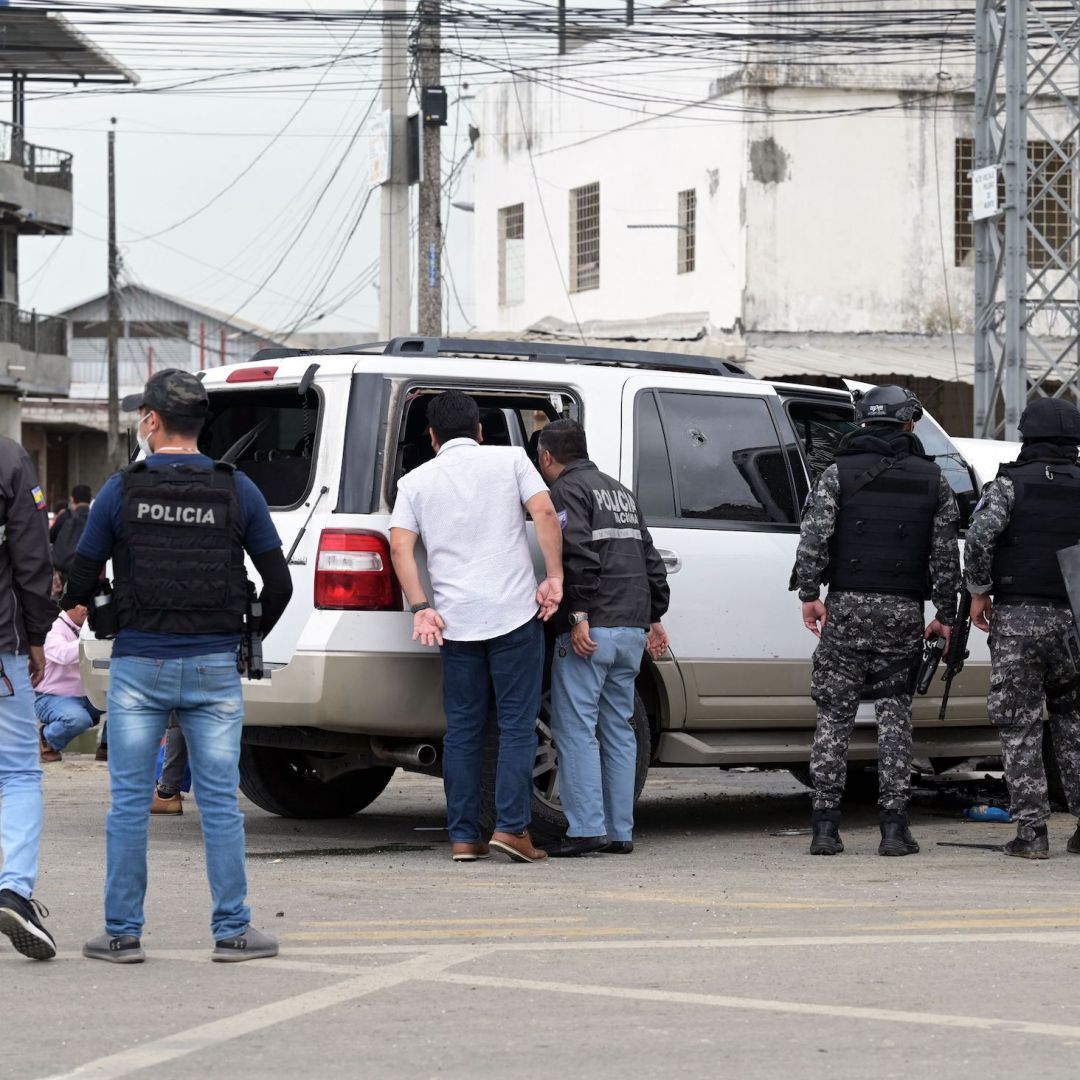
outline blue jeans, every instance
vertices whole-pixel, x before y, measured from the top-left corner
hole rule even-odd
[[[544,637],[542,624],[534,619],[507,634],[487,641],[446,641],[442,647],[443,696],[447,727],[443,751],[443,774],[451,842],[480,842],[481,769],[490,693],[493,685],[498,718],[499,744],[496,778],[496,831],[520,834],[531,822],[532,775],[537,747],[536,725],[539,713],[544,661]]]
[[[633,814],[637,751],[636,737],[631,722],[634,710],[634,687],[644,652],[646,632],[640,628],[590,628],[590,636],[599,648],[588,660],[573,653],[569,633],[557,637],[552,669],[552,732],[558,753],[560,776],[560,797],[569,822],[569,837],[607,836],[612,841],[630,841],[633,836]]]
[[[244,823],[237,796],[243,705],[234,652],[164,659],[129,656],[112,660],[108,695],[109,765],[112,800],[107,819],[107,857],[105,895],[106,930],[111,934],[140,936],[144,922],[149,812],[154,790],[157,752],[171,711],[175,710],[187,744],[201,820],[212,903],[211,931],[216,941],[242,934],[251,920],[246,895]]]
[[[55,750],[62,750],[74,739],[99,721],[103,713],[92,704],[87,697],[72,697],[50,694],[38,694],[35,698],[34,708],[37,718],[42,724],[45,741]]]
[[[7,889],[30,899],[37,877],[40,840],[43,822],[43,804],[37,728],[26,658],[5,652],[0,658],[15,694],[0,699],[0,889]]]

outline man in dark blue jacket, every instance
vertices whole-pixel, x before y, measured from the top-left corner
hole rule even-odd
[[[584,429],[574,421],[560,420],[545,427],[539,438],[539,466],[549,485],[563,531],[564,601],[555,619],[557,637],[552,669],[552,731],[559,753],[562,801],[570,824],[566,839],[546,849],[554,857],[578,856],[597,851],[625,854],[632,852],[637,740],[633,725],[635,682],[646,647],[656,659],[665,653],[669,641],[660,621],[668,608],[669,594],[664,565],[654,546],[634,494],[589,460]]]

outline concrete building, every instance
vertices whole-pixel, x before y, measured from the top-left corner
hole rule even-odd
[[[670,56],[609,63],[613,49],[633,58],[636,36],[652,33],[652,16],[643,15],[634,26],[589,35],[552,67],[522,69],[482,95],[474,186],[476,321],[482,330],[567,340],[614,341],[721,354],[762,375],[830,381],[838,374],[917,381],[953,431],[971,431],[973,248],[968,170],[973,166],[973,48],[938,55],[938,48],[871,63],[783,44],[731,46],[729,61]],[[730,36],[743,32],[710,1],[700,16]],[[1060,217],[1059,245],[1072,244],[1067,216],[1047,200],[1042,212],[1050,223]],[[1068,136],[1068,119],[1046,111],[1038,117],[1056,138]],[[1076,180],[1066,168],[1057,194],[1066,206],[1076,197]],[[801,19],[836,5],[814,2],[799,5]],[[904,0],[904,9],[936,9],[931,0]],[[1045,154],[1049,144],[1032,142],[1029,155]]]
[[[25,414],[28,403],[67,395],[70,381],[66,323],[62,318],[25,309],[20,302],[19,245],[28,237],[69,235],[73,226],[73,155],[35,142],[26,120],[26,86],[39,83],[129,83],[137,81],[133,74],[93,44],[61,16],[41,10],[0,7],[0,76],[11,79],[11,122],[0,122],[0,433],[23,442],[35,461],[41,481],[47,487],[49,461],[54,455],[48,432]]]
[[[283,344],[282,337],[234,315],[139,286],[127,285],[120,289],[121,319],[118,346],[120,396],[139,390],[152,372],[169,366],[194,371],[247,360],[262,347]],[[48,455],[47,497],[60,499],[74,484],[87,483],[96,491],[109,473],[106,457],[107,421],[107,293],[63,311],[64,344],[71,368],[70,395],[39,401],[24,406],[24,426],[36,426],[47,433]],[[291,337],[285,344],[297,344]]]

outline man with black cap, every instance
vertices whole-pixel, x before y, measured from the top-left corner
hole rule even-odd
[[[1018,461],[1002,466],[997,477],[985,488],[965,538],[965,574],[974,626],[989,633],[992,670],[987,706],[989,719],[998,729],[1013,818],[1017,821],[1017,836],[1003,847],[1007,855],[1033,859],[1049,858],[1047,823],[1050,813],[1043,749],[1043,705],[1048,707],[1051,736],[1070,811],[1080,817],[1080,676],[1071,661],[1064,641],[1074,622],[1056,552],[1080,541],[1080,413],[1071,403],[1045,397],[1029,404],[1018,422],[1023,442]],[[1066,845],[1069,853],[1080,854],[1080,827]]]
[[[950,638],[961,581],[957,534],[959,517],[955,499],[941,469],[926,455],[913,429],[923,410],[913,393],[896,385],[877,386],[855,400],[855,419],[863,426],[843,438],[833,463],[821,474],[804,508],[794,576],[805,626],[821,639],[813,658],[811,694],[819,709],[810,762],[813,796],[811,855],[836,855],[844,850],[838,830],[849,742],[861,697],[874,699],[878,730],[880,832],[879,856],[902,856],[919,853],[907,818],[912,761],[911,674],[921,652],[925,599],[932,599],[936,614],[924,634]],[[827,601],[820,601],[820,585],[829,582]]]
[[[246,476],[199,453],[198,438],[209,410],[206,390],[194,375],[173,368],[154,373],[142,392],[123,399],[124,411],[138,410],[137,438],[145,458],[110,478],[93,505],[69,575],[65,605],[90,604],[106,560],[113,559],[115,608],[119,627],[112,653],[108,699],[111,806],[108,814],[104,933],[86,943],[83,956],[118,963],[141,963],[150,802],[157,751],[171,711],[175,711],[186,740],[201,819],[212,900],[213,961],[240,961],[277,955],[277,941],[250,926],[244,856],[244,827],[236,793],[243,710],[237,652],[248,598],[244,553],[249,555],[262,580],[263,629],[270,631],[291,597],[291,580],[264,497]]]

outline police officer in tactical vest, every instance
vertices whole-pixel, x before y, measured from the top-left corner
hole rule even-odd
[[[1043,753],[1044,699],[1048,708],[1051,736],[1070,811],[1080,817],[1080,679],[1064,643],[1073,620],[1056,552],[1080,541],[1080,467],[1077,462],[1080,439],[1080,411],[1065,401],[1045,398],[1029,403],[1018,423],[1023,442],[1018,461],[1002,466],[996,479],[986,486],[966,535],[964,577],[972,598],[972,623],[990,634],[991,685],[987,703],[989,719],[998,729],[1017,836],[1004,846],[1005,854],[1032,859],[1049,858],[1047,827],[1050,810]],[[1068,842],[1067,851],[1080,855],[1080,827]]]
[[[208,413],[208,397],[200,381],[188,372],[168,368],[153,375],[142,392],[123,399],[124,410],[138,410],[137,438],[146,458],[109,479],[93,505],[69,574],[65,605],[91,604],[105,561],[113,559],[115,609],[119,627],[112,654],[108,697],[109,765],[112,801],[108,816],[104,933],[86,943],[84,956],[119,963],[139,963],[145,958],[140,943],[147,876],[147,835],[156,756],[170,713],[175,711],[185,738],[202,825],[212,900],[213,960],[236,961],[275,956],[278,943],[250,925],[245,868],[243,819],[237,799],[238,765],[243,715],[238,651],[248,598],[245,550],[262,578],[263,627],[268,633],[292,595],[290,577],[264,497],[247,477],[199,452],[197,440]]]
[[[949,638],[956,614],[960,575],[957,534],[959,517],[953,494],[939,467],[925,453],[912,428],[923,412],[915,396],[899,386],[875,387],[856,401],[856,419],[863,427],[843,438],[833,463],[820,475],[804,510],[795,574],[805,625],[821,639],[814,654],[811,692],[819,711],[810,764],[813,785],[812,854],[831,855],[844,851],[838,829],[849,742],[861,696],[874,699],[878,730],[881,855],[902,856],[919,852],[907,822],[912,757],[911,676],[922,650],[924,600],[931,595],[937,615],[924,632]],[[826,602],[819,600],[822,583],[830,585]]]

